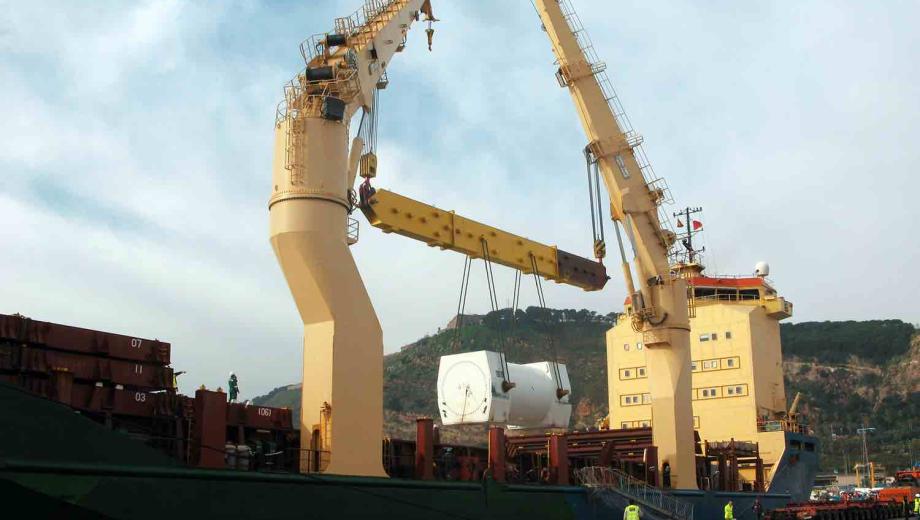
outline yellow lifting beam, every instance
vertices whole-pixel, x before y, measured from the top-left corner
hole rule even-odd
[[[361,208],[370,224],[388,233],[395,233],[424,242],[431,246],[459,252],[474,258],[481,258],[483,254],[483,240],[487,246],[490,261],[530,274],[534,271],[532,257],[539,275],[549,280],[579,287],[587,291],[601,290],[609,278],[602,263],[563,251],[554,246],[546,245],[458,215],[453,211],[446,211],[387,190],[378,189],[362,203]]]

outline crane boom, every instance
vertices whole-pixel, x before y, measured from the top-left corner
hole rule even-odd
[[[300,46],[306,68],[285,86],[283,100],[276,115],[272,193],[269,202],[271,243],[304,324],[300,471],[369,476],[385,476],[379,452],[383,437],[383,347],[381,327],[347,243],[346,231],[347,213],[350,209],[349,190],[354,179],[354,160],[349,158],[349,121],[358,109],[372,110],[375,89],[382,88],[388,62],[403,47],[407,31],[425,8],[430,16],[429,0],[367,0],[361,10],[350,16],[336,19],[334,31],[312,37]],[[363,143],[359,137],[351,143],[351,157],[361,154]]]
[[[692,421],[689,340],[689,324],[686,281],[671,272],[668,255],[676,235],[663,227],[658,207],[668,197],[661,179],[649,179],[651,172],[641,148],[641,139],[631,128],[604,74],[604,64],[596,59],[586,34],[568,0],[535,0],[535,6],[551,43],[559,66],[556,76],[561,86],[568,88],[589,142],[586,149],[597,163],[609,195],[613,220],[623,226],[635,252],[633,264],[639,287],[631,296],[633,325],[642,332],[647,357],[652,404],[653,437],[663,468],[669,468],[672,485],[684,488],[696,488],[693,425]],[[630,273],[626,268],[627,283],[631,288]]]
[[[377,189],[360,207],[372,225],[386,232],[392,232],[425,242],[429,245],[459,252],[475,258],[483,257],[483,240],[488,245],[490,261],[531,274],[536,266],[538,274],[549,280],[579,287],[587,291],[600,290],[608,279],[604,265],[598,262],[560,250],[554,246],[546,245],[441,209],[386,190]]]

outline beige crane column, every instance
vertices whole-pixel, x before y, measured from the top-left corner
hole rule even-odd
[[[273,173],[273,194],[269,205],[271,243],[304,324],[302,409],[301,420],[301,472],[320,471],[327,473],[369,476],[385,476],[382,466],[382,370],[383,352],[381,327],[346,241],[347,200],[347,126],[345,122],[328,120],[319,117],[287,116],[276,124]],[[290,132],[293,124],[298,131]]]
[[[636,149],[642,142],[622,127],[611,107],[609,98],[614,92],[605,92],[604,63],[591,62],[590,41],[583,33],[580,39],[576,32],[584,31],[568,0],[535,0],[535,6],[558,62],[557,80],[569,90],[589,143],[588,147],[597,159],[608,193],[614,218],[623,224],[636,255],[634,266],[638,280],[638,291],[632,295],[637,330],[641,330],[646,354],[652,408],[653,440],[658,449],[660,463],[670,465],[672,486],[695,490],[696,481],[691,394],[690,340],[686,281],[670,272],[667,254],[675,236],[663,228],[656,209],[662,199],[661,192],[649,184],[655,179],[646,179],[636,155]],[[619,382],[615,374],[608,374],[608,385],[612,388]],[[614,349],[608,344],[608,354]]]

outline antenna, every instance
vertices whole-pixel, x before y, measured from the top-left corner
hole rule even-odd
[[[678,228],[685,227],[686,231],[680,235],[682,243],[687,252],[688,263],[693,263],[696,261],[698,254],[705,251],[705,246],[696,250],[693,246],[693,237],[702,230],[702,223],[691,219],[691,215],[702,212],[702,207],[686,207],[684,210],[674,213],[673,216],[678,218]],[[685,223],[681,222],[682,217]]]

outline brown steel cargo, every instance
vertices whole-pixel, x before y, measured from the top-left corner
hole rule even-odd
[[[160,365],[115,359],[46,349],[22,345],[0,342],[0,371],[13,371],[36,375],[40,374],[51,376],[53,369],[70,371],[75,379],[94,383],[99,381],[151,390],[173,389],[173,372],[171,368]]]
[[[293,429],[291,409],[254,406],[249,406],[234,403],[229,405],[227,411],[227,426],[241,426],[251,428],[269,430],[289,430]]]
[[[0,315],[0,339],[20,344],[37,345],[52,349],[111,357],[120,359],[166,365],[170,364],[170,344],[165,342],[98,331],[34,320],[18,315]]]
[[[8,374],[0,375],[0,380],[17,385],[39,395],[56,401],[81,411],[138,417],[175,416],[178,408],[178,396],[172,392],[152,392],[137,390],[117,389],[112,387],[74,381],[71,374],[64,372],[56,372],[50,377],[41,377],[26,375],[16,375]]]

